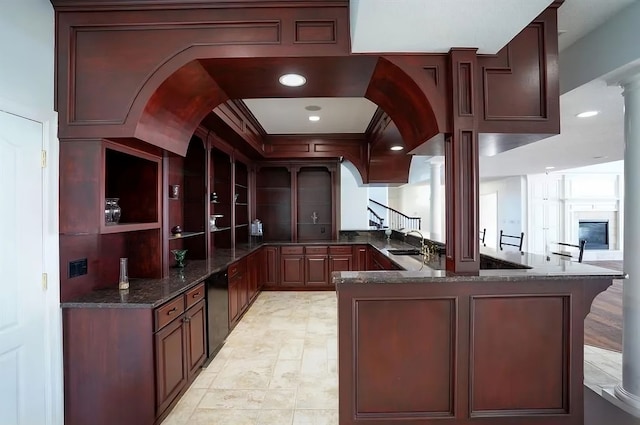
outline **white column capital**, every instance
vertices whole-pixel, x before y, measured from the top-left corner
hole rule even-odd
[[[429,159],[429,161],[431,167],[435,167],[444,165],[444,157],[442,156],[435,156]]]
[[[640,63],[635,63],[639,61],[635,61],[630,64],[619,69],[605,76],[604,78],[608,85],[613,86],[621,86],[626,90],[630,89],[632,90],[637,89],[640,84]]]

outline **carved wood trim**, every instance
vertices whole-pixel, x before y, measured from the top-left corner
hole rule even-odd
[[[493,75],[511,75],[514,73],[511,46],[509,43],[505,48],[506,52],[505,66],[488,66],[483,68],[483,87],[484,97],[483,101],[484,105],[484,120],[489,121],[541,121],[549,119],[548,106],[549,100],[547,96],[547,86],[548,82],[546,68],[546,64],[545,25],[545,21],[537,21],[527,26],[524,31],[528,29],[533,29],[537,30],[538,47],[539,83],[539,102],[540,114],[536,115],[498,115],[490,113],[491,92],[489,79]]]
[[[63,11],[67,12],[82,11],[146,10],[204,9],[252,8],[270,8],[329,7],[348,7],[348,0],[294,0],[290,1],[282,0],[225,0],[221,1],[207,0],[191,0],[183,2],[176,0],[154,0],[150,1],[138,0],[50,0],[56,11]]]
[[[338,22],[335,20],[295,20],[294,43],[297,44],[337,44],[337,32]]]

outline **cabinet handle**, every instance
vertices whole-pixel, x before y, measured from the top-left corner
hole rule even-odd
[[[186,317],[184,317],[183,320],[183,322],[187,323],[190,322],[190,318]]]
[[[199,296],[200,296],[200,292],[197,292],[193,294],[192,297],[195,298]]]
[[[176,310],[176,307],[173,307],[173,308],[168,311],[167,310],[167,315],[171,315],[176,312],[177,308]]]

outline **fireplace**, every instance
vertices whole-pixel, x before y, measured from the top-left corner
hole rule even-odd
[[[585,250],[609,250],[609,220],[579,220],[579,240],[586,240]]]

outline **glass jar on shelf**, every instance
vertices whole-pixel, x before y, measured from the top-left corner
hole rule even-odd
[[[118,204],[119,198],[106,198],[105,203],[105,224],[110,225],[118,224],[121,216],[121,208]]]

